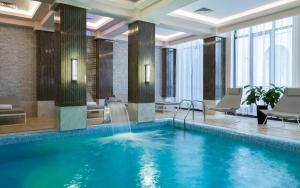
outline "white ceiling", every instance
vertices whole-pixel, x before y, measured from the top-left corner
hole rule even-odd
[[[180,9],[191,12],[193,12],[198,9],[203,8],[208,8],[213,10],[212,12],[207,14],[207,16],[211,16],[219,19],[225,17],[233,15],[248,10],[273,2],[277,1],[279,0],[197,0],[197,1],[186,6]]]
[[[156,34],[161,35],[165,35],[163,36],[168,35],[172,35],[178,33],[178,31],[177,30],[173,30],[160,27],[156,27]]]
[[[248,1],[226,0],[216,0],[212,1],[206,0],[196,1],[184,7],[182,7],[168,14],[168,15],[182,19],[188,20],[192,20],[200,23],[204,23],[212,26],[217,29],[219,28],[241,23],[256,19],[260,19],[267,16],[273,15],[274,19],[278,19],[274,14],[280,14],[283,16],[287,16],[298,14],[300,13],[300,0],[254,0]],[[201,8],[208,8],[214,11],[205,15],[193,12],[196,10]],[[291,13],[289,15],[285,12]],[[283,11],[285,14],[283,15]]]

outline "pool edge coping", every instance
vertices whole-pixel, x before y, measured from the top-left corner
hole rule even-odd
[[[228,137],[249,143],[256,144],[263,146],[281,149],[294,152],[300,153],[300,142],[299,140],[291,139],[283,137],[279,137],[271,135],[261,134],[263,133],[245,132],[243,131],[230,128],[222,127],[217,125],[213,125],[205,123],[199,123],[190,121],[186,121],[186,129],[200,132],[205,133],[211,133],[218,136],[224,136]],[[182,120],[174,120],[177,124],[176,128],[180,128],[183,129],[184,125],[184,121]],[[178,123],[180,124],[178,127]]]
[[[212,134],[218,136],[222,136],[229,137],[233,139],[237,139],[243,142],[258,144],[264,146],[286,150],[294,152],[300,153],[300,141],[283,137],[279,137],[271,135],[266,135],[261,133],[247,132],[230,128],[222,127],[221,126],[204,123],[199,123],[190,121],[186,121],[186,130],[192,130],[198,132]],[[0,135],[0,146],[14,144],[19,144],[43,140],[47,140],[55,138],[61,138],[78,136],[83,135],[98,134],[102,135],[109,136],[113,135],[113,126],[118,129],[128,125],[123,123],[118,123],[116,124],[101,124],[88,127],[85,129],[81,129],[68,131],[46,130],[34,131],[18,133],[12,133]],[[130,122],[131,129],[136,130],[146,130],[150,128],[160,127],[164,126],[175,127],[183,130],[184,125],[184,121],[176,119],[175,122],[175,126],[173,126],[173,118],[160,118],[150,122],[136,123],[138,122]]]

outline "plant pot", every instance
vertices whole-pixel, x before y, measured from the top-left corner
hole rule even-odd
[[[262,112],[260,111],[263,110],[267,110],[268,108],[268,106],[264,105],[257,105],[257,118],[258,124],[263,124],[263,123],[267,117],[267,115],[266,115]],[[267,121],[264,123],[267,124]]]

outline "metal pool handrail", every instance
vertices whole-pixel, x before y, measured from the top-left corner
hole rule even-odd
[[[193,100],[193,104],[195,102],[201,103],[203,107],[203,117],[205,123],[206,120],[206,112],[205,105],[204,101],[197,100]]]
[[[194,119],[194,106],[193,101],[192,101],[188,109],[188,111],[184,119],[184,130],[186,126],[185,127],[186,123],[186,119],[188,116],[191,109],[193,109],[193,121]]]
[[[195,109],[194,108],[194,104],[195,102],[202,103],[203,107],[203,111],[204,123],[206,120],[205,104],[204,101],[196,100],[187,100],[185,99],[180,102],[178,107],[174,114],[173,119],[173,126],[175,123],[175,118],[179,111],[181,111],[181,106],[183,102],[190,102],[190,103],[187,114],[185,115],[184,120],[184,130],[185,128],[186,122],[186,118],[187,118],[191,110],[193,111],[193,121],[194,119],[194,113]]]
[[[177,115],[179,111],[181,111],[182,108],[181,107],[184,102],[188,102],[192,103],[192,100],[188,100],[185,99],[181,100],[173,116],[173,126],[175,121],[176,115]]]

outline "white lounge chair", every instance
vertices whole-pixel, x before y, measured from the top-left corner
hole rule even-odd
[[[243,93],[243,89],[241,88],[227,88],[226,94],[220,102],[215,106],[207,106],[207,109],[215,111],[229,113],[233,113],[240,108],[241,101]]]
[[[266,114],[267,116],[263,124],[264,126],[269,116],[270,117],[276,117],[282,119],[282,121],[287,120],[297,120],[297,121],[300,126],[300,121],[299,123],[300,117],[300,88],[286,88],[283,95],[277,104],[273,109],[274,110],[263,110],[262,112]]]
[[[87,92],[87,112],[104,112],[104,101],[103,104],[98,104],[94,101],[89,92]],[[90,117],[89,119],[91,119]]]
[[[175,110],[177,106],[178,107],[181,104],[177,102],[167,102],[161,101],[163,102],[156,102],[155,105],[156,112],[163,112],[161,113],[167,112],[171,112]]]
[[[26,126],[26,113],[23,108],[20,107],[20,102],[17,97],[13,96],[0,96],[0,117],[14,117],[23,116],[24,118],[24,123]]]

